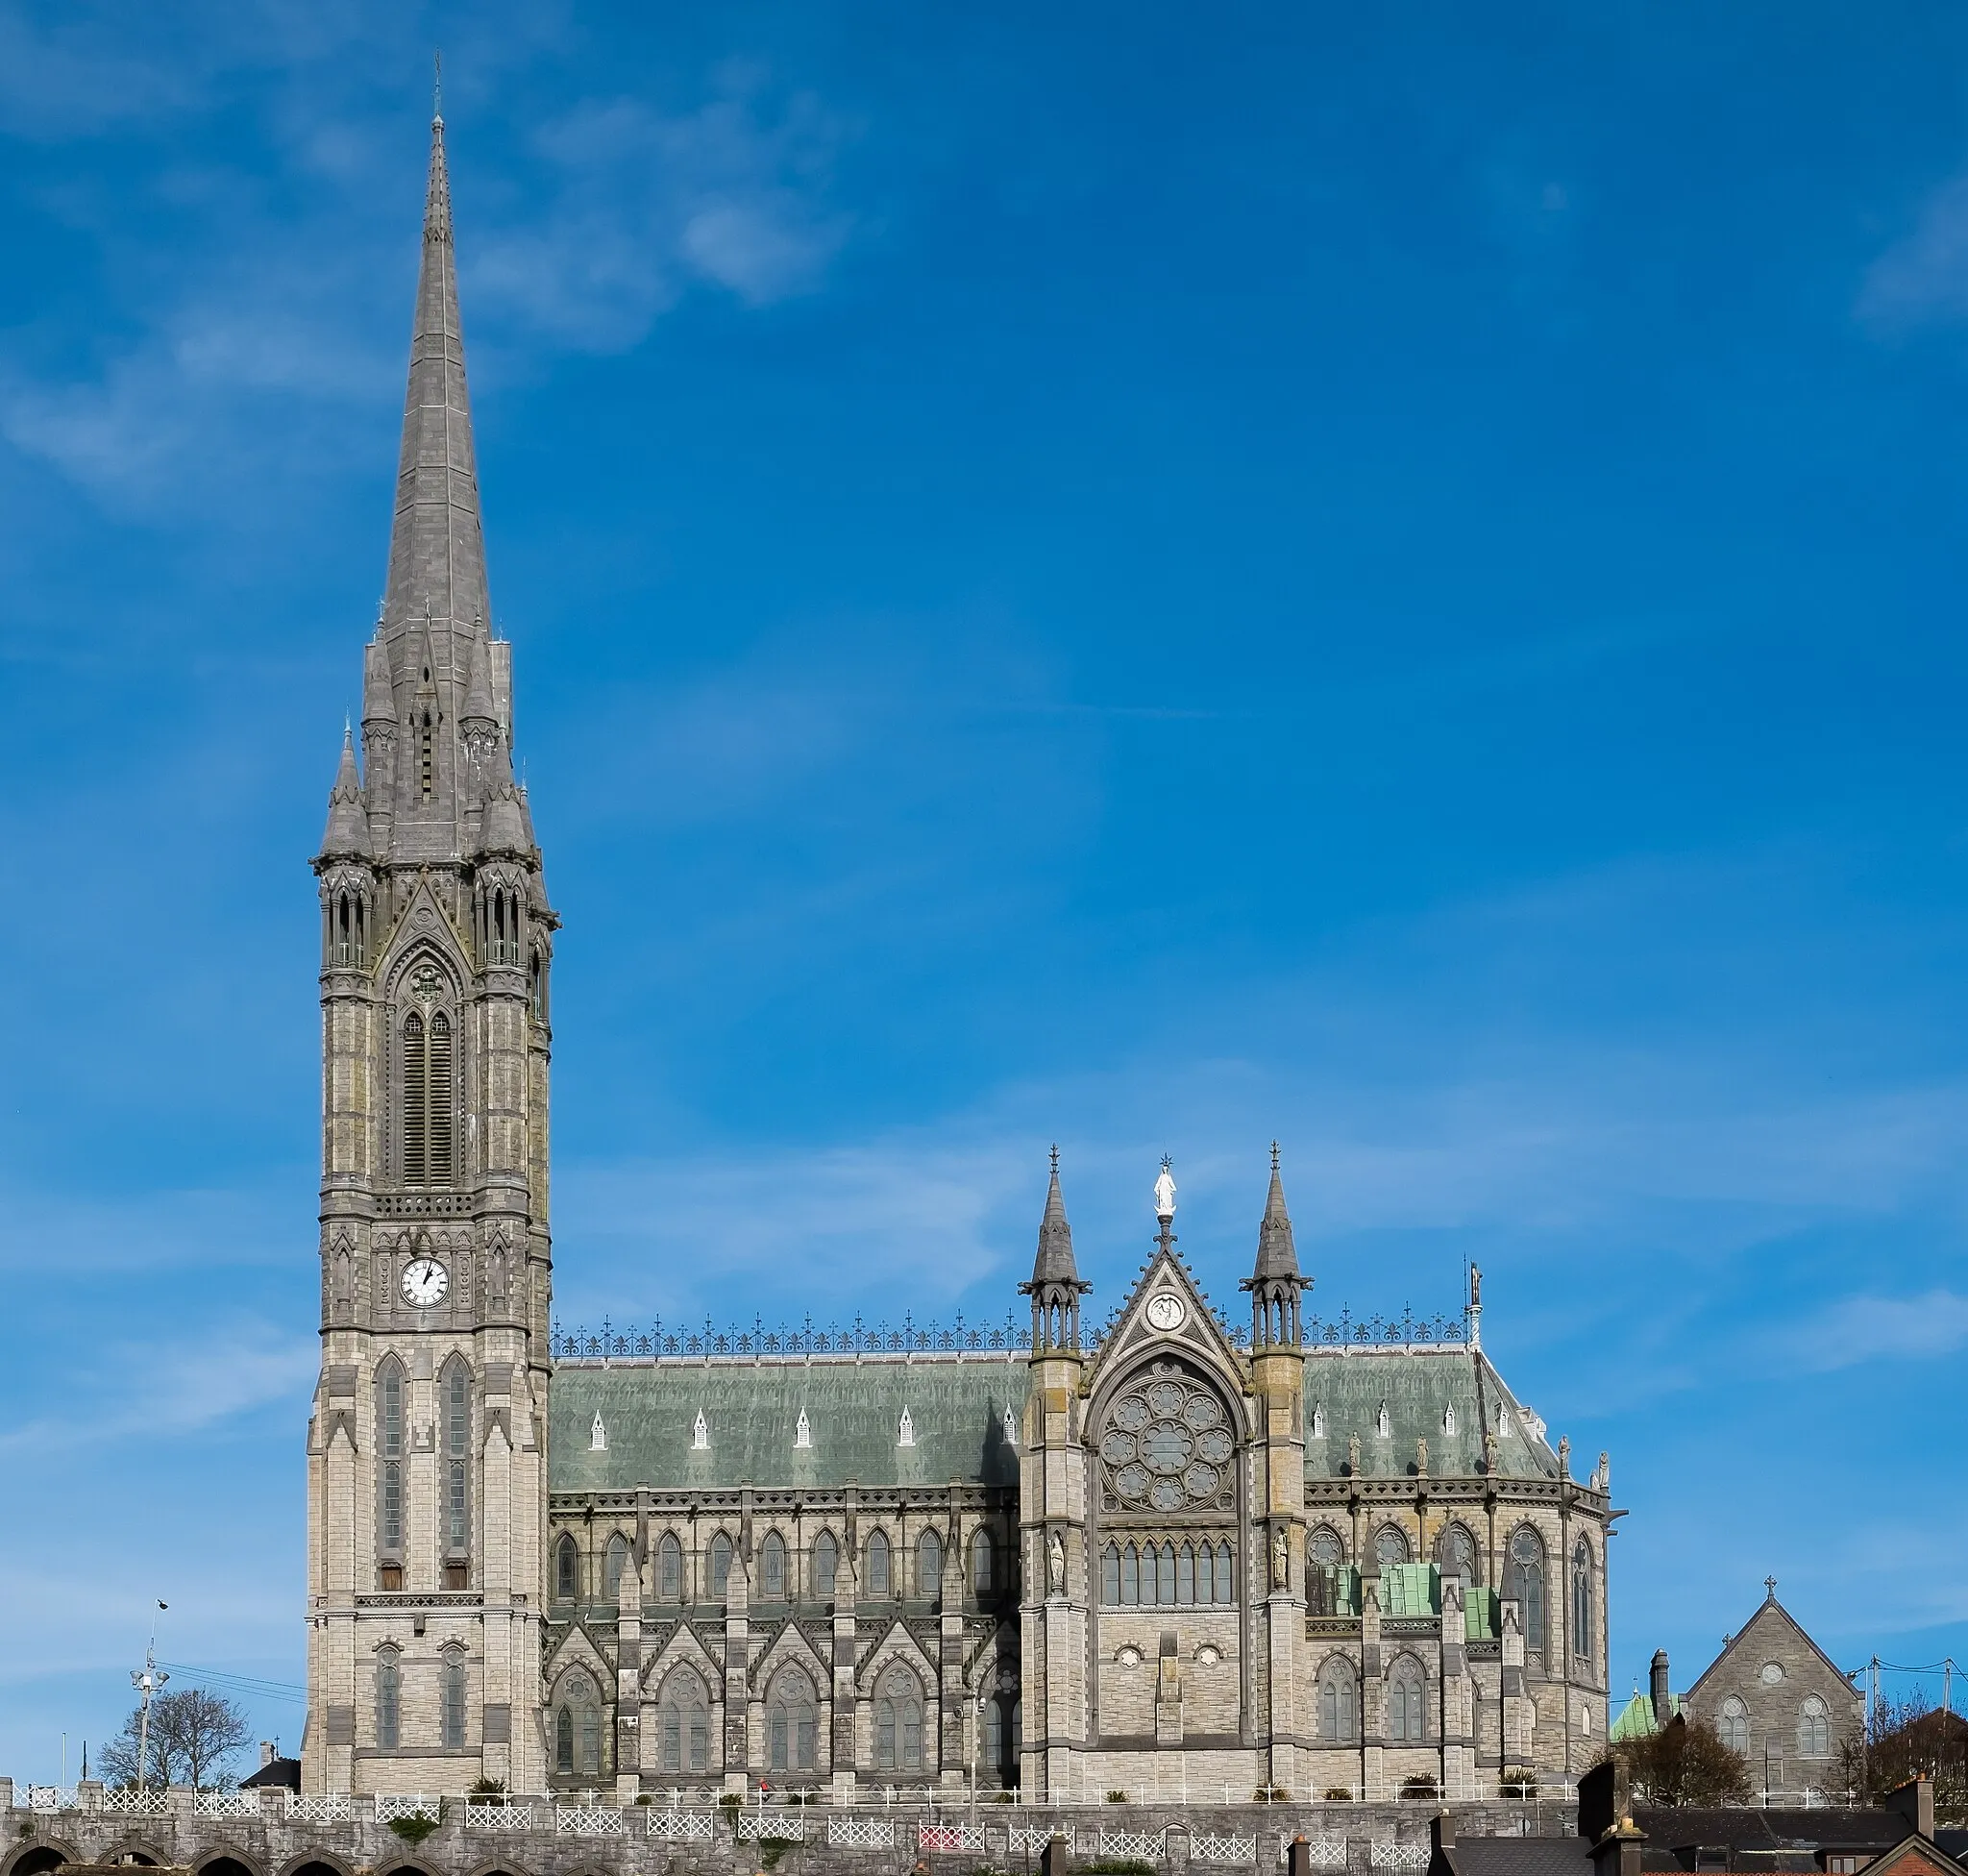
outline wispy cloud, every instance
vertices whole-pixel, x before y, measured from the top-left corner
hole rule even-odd
[[[1952,1356],[1968,1345],[1968,1296],[1938,1286],[1918,1296],[1895,1296],[1866,1294],[1838,1298],[1782,1339],[1784,1349],[1816,1370],[1833,1370],[1876,1360],[1917,1361]]]
[[[1954,178],[1931,194],[1922,208],[1913,230],[1879,256],[1867,272],[1856,306],[1860,321],[1881,333],[1894,333],[1928,325],[1956,322],[1968,317],[1968,176]]]
[[[162,1345],[111,1348],[96,1372],[70,1375],[61,1394],[61,1412],[33,1417],[0,1435],[0,1452],[32,1453],[41,1458],[127,1443],[132,1435],[192,1434],[275,1402],[305,1400],[319,1360],[318,1338],[294,1334],[249,1317],[180,1324]]]
[[[719,94],[692,112],[670,115],[627,98],[586,103],[544,130],[536,144],[557,182],[552,206],[540,222],[509,228],[465,257],[469,287],[515,311],[529,325],[577,347],[607,352],[631,346],[694,282],[721,286],[750,307],[762,307],[815,288],[850,232],[852,218],[830,202],[832,172],[848,128],[811,94],[799,92],[775,108],[756,74],[734,70],[725,74]]]

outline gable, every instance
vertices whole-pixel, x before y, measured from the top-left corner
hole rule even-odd
[[[1772,1658],[1785,1666],[1787,1679],[1792,1666],[1803,1666],[1808,1671],[1799,1685],[1844,1702],[1848,1710],[1862,1699],[1846,1675],[1772,1594],[1762,1603],[1742,1629],[1730,1639],[1684,1697],[1692,1704],[1708,1693],[1721,1694],[1725,1686],[1747,1692],[1759,1689],[1763,1660]]]
[[[1236,1400],[1248,1395],[1244,1363],[1186,1264],[1166,1245],[1160,1245],[1143,1270],[1134,1286],[1101,1336],[1088,1368],[1086,1393],[1096,1400],[1150,1356],[1180,1355],[1216,1377]],[[1096,1421],[1097,1414],[1089,1416],[1089,1425]]]

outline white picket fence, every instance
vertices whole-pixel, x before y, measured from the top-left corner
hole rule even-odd
[[[435,1794],[377,1794],[373,1800],[375,1821],[385,1824],[395,1821],[415,1818],[424,1818],[433,1823],[442,1821],[442,1798]]]
[[[218,1819],[246,1817],[259,1814],[258,1791],[255,1790],[219,1790],[195,1792],[193,1799],[193,1814],[198,1817]]]
[[[1403,1842],[1389,1840],[1373,1840],[1369,1846],[1369,1864],[1375,1870],[1409,1870],[1425,1869],[1433,1858],[1431,1846],[1424,1842]]]
[[[354,1798],[347,1792],[306,1793],[290,1791],[286,1794],[286,1817],[291,1822],[320,1825],[351,1822],[354,1815]]]
[[[556,1836],[571,1836],[578,1838],[614,1838],[627,1836],[624,1811],[620,1809],[591,1805],[555,1805],[554,1810],[554,1829]]]
[[[37,1813],[49,1814],[77,1810],[79,1803],[76,1788],[39,1785],[31,1785],[27,1787],[28,1810]]]
[[[1159,1862],[1164,1853],[1167,1830],[1152,1833],[1116,1830],[1100,1830],[1093,1834],[1095,1854],[1103,1859],[1119,1859]],[[1090,1833],[1081,1832],[1083,1839]]]
[[[923,1822],[918,1826],[918,1850],[928,1852],[980,1852],[984,1849],[985,1839],[983,1829],[958,1823]]]
[[[807,1821],[803,1812],[769,1812],[753,1810],[737,1813],[736,1836],[738,1841],[756,1841],[772,1839],[805,1841]]]
[[[474,1799],[467,1802],[464,1817],[465,1829],[495,1833],[526,1832],[534,1829],[533,1807],[529,1804]]]
[[[110,1814],[147,1817],[161,1817],[169,1814],[169,1798],[166,1790],[135,1788],[124,1790],[107,1790],[103,1795],[103,1810]]]
[[[828,1816],[826,1839],[829,1846],[872,1849],[892,1847],[894,1842],[894,1825],[892,1819],[849,1814]]]
[[[1196,1832],[1191,1839],[1191,1862],[1218,1864],[1255,1864],[1258,1858],[1258,1839],[1256,1836],[1221,1836]]]
[[[715,1814],[700,1812],[663,1811],[650,1809],[646,1813],[646,1836],[654,1840],[670,1842],[710,1842],[714,1838]]]

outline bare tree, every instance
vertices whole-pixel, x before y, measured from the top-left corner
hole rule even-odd
[[[1968,1806],[1968,1719],[1929,1706],[1924,1692],[1917,1689],[1900,1700],[1883,1693],[1873,1701],[1871,1716],[1860,1730],[1840,1741],[1841,1771],[1851,1790],[1872,1804],[1882,1801],[1886,1793],[1916,1776],[1932,1779],[1936,1805],[1947,1814]]]
[[[1677,1715],[1662,1728],[1649,1737],[1621,1742],[1614,1754],[1622,1783],[1635,1799],[1665,1806],[1707,1806],[1745,1802],[1753,1795],[1748,1764],[1710,1725]]]
[[[120,1733],[103,1747],[97,1765],[107,1784],[129,1789],[141,1782],[154,1787],[187,1784],[199,1789],[214,1789],[224,1781],[231,1759],[251,1740],[251,1725],[244,1712],[227,1699],[196,1687],[160,1694],[152,1702],[149,1725],[149,1765],[139,1768],[138,1753],[142,1725],[140,1706],[131,1712]]]

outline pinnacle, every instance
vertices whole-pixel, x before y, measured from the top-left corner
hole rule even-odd
[[[1297,1281],[1300,1275],[1292,1222],[1282,1186],[1278,1146],[1274,1140],[1271,1148],[1271,1172],[1266,1206],[1260,1228],[1259,1246],[1254,1276],[1256,1281],[1280,1280]]]

